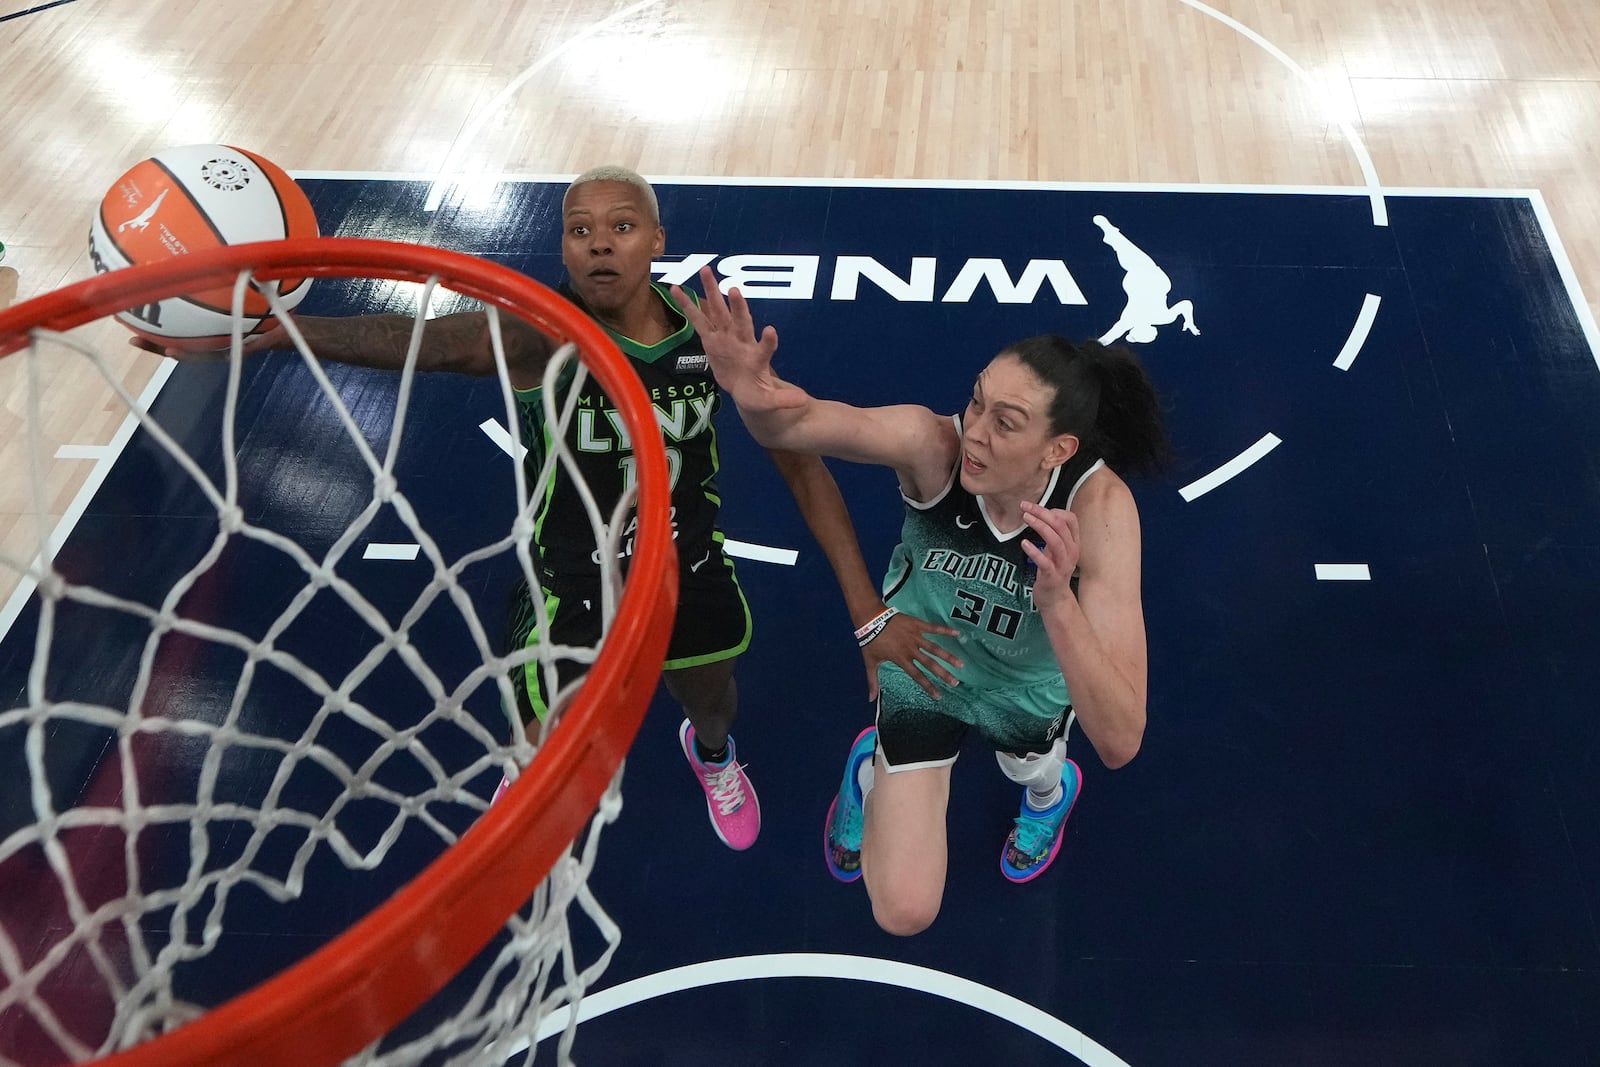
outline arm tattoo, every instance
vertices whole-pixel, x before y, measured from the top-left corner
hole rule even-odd
[[[323,360],[376,368],[401,370],[417,321],[409,314],[382,314],[366,316],[295,319],[314,354]],[[418,371],[447,371],[482,376],[496,373],[486,312],[472,310],[425,321],[417,360]],[[507,362],[514,380],[538,380],[553,347],[537,329],[510,315],[502,313],[500,320]]]

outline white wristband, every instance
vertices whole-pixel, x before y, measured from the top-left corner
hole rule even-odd
[[[897,608],[891,606],[855,631],[858,647],[864,647],[879,635],[886,626],[890,619],[899,613]]]

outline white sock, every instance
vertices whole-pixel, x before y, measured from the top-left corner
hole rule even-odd
[[[1042,794],[1031,788],[1025,793],[1027,806],[1033,811],[1045,811],[1052,807],[1062,799],[1064,791],[1060,780],[1058,778],[1053,789],[1046,794]]]
[[[875,757],[862,761],[858,767],[857,779],[863,805],[875,782]]]
[[[1061,798],[1063,773],[1065,769],[1065,742],[1058,739],[1048,752],[1019,756],[997,751],[996,756],[999,766],[1009,779],[1025,788],[1026,803],[1032,810],[1045,810]]]

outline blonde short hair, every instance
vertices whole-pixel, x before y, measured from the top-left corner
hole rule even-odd
[[[572,181],[563,197],[563,208],[572,191],[581,185],[599,181],[611,181],[624,183],[634,187],[638,192],[652,219],[657,225],[661,224],[658,201],[655,193],[649,182],[636,172],[620,165],[608,164],[589,169]]]

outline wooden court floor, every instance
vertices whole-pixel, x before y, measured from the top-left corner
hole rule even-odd
[[[1533,189],[1542,193],[1591,315],[1600,303],[1600,5],[1590,0],[1221,0],[1092,0],[1066,4],[1019,0],[935,3],[835,0],[813,7],[707,0],[686,2],[424,5],[404,0],[219,4],[0,1],[0,100],[6,101],[7,135],[0,139],[0,235],[22,299],[87,276],[87,219],[104,188],[130,164],[168,145],[221,140],[259,151],[295,172],[357,171],[486,184],[501,175],[566,176],[599,162],[619,161],[652,176],[851,178],[1236,185]],[[20,429],[25,417],[17,360],[0,361],[0,549],[20,555],[39,525],[59,518],[94,464],[89,458],[51,460],[42,517],[26,490]],[[124,417],[108,388],[78,367],[47,374],[43,397],[45,450],[107,443]],[[124,349],[112,330],[113,374],[137,395],[160,362]],[[916,220],[936,232],[941,218]]]

